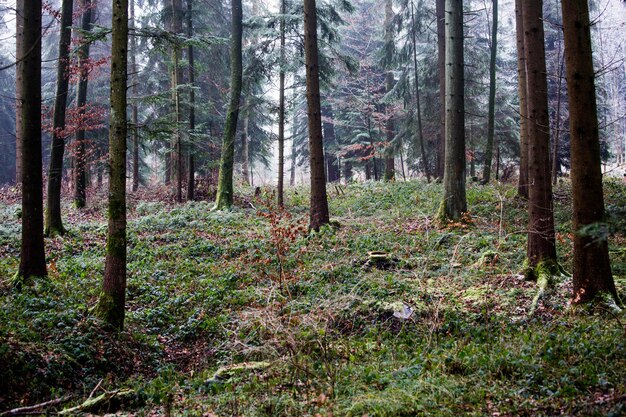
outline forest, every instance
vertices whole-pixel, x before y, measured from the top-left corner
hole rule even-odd
[[[203,416],[626,416],[626,2],[617,0],[175,0],[5,0],[0,3],[0,381],[0,417],[34,415]]]

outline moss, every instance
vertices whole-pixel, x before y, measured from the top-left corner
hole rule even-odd
[[[124,319],[124,310],[123,306],[120,308],[113,297],[109,294],[103,291],[100,294],[98,302],[94,308],[94,316],[100,319],[111,326],[113,328],[117,330],[122,330]]]

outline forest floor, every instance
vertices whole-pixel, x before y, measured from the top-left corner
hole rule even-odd
[[[433,222],[443,186],[416,181],[386,184],[369,182],[329,188],[331,217],[339,223],[307,236],[308,194],[304,188],[288,192],[286,213],[276,209],[270,191],[255,199],[251,189],[238,189],[238,207],[229,212],[212,212],[208,202],[177,204],[158,200],[157,193],[131,196],[129,204],[127,313],[125,331],[111,336],[90,313],[97,300],[103,273],[106,228],[104,196],[91,196],[95,203],[80,212],[64,201],[67,236],[45,240],[49,275],[18,292],[9,283],[19,264],[19,199],[11,189],[2,190],[0,200],[0,411],[63,397],[63,402],[47,408],[49,412],[81,404],[85,399],[123,388],[132,389],[136,400],[124,405],[118,415],[149,416],[455,416],[626,415],[626,319],[601,308],[571,310],[571,277],[558,277],[532,318],[527,315],[537,287],[518,276],[525,258],[526,212],[512,185],[467,186],[470,223],[439,226]],[[613,271],[620,296],[626,299],[626,185],[615,180],[605,184]],[[570,228],[571,200],[568,182],[558,185],[555,204],[559,260],[571,272],[572,244]],[[369,259],[374,250],[389,255],[381,262]]]

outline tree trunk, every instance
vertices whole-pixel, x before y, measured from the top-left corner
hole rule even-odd
[[[243,118],[241,138],[241,174],[244,185],[250,185],[250,178],[249,155],[249,126],[251,107],[247,105],[247,97],[243,95],[241,107],[243,110]]]
[[[24,28],[17,52],[17,73],[19,77],[20,84],[18,88],[21,93],[21,123],[20,128],[22,169],[21,173],[22,185],[22,224],[21,251],[17,285],[34,276],[47,276],[44,248],[43,225],[43,193],[41,135],[41,18],[42,9],[41,0],[17,0],[17,10],[22,11],[20,26]]]
[[[130,67],[132,103],[131,104],[131,121],[130,125],[131,129],[132,157],[132,191],[137,192],[140,182],[139,163],[140,163],[139,156],[138,118],[138,108],[137,104],[138,88],[138,70],[136,62],[137,46],[135,30],[135,0],[130,0],[130,12],[129,29],[131,30],[130,45]]]
[[[15,137],[16,143],[15,184],[22,184],[22,156],[23,152],[22,147],[22,103],[23,95],[22,91],[23,81],[23,76],[21,71],[16,68],[15,105],[16,109],[15,114]],[[23,45],[24,19],[24,13],[25,1],[16,1],[16,58],[20,55]],[[18,69],[20,64],[18,60],[17,65]]]
[[[116,330],[123,330],[125,310],[126,276],[126,154],[127,119],[126,113],[127,101],[127,58],[128,36],[128,0],[113,0],[110,98],[111,110],[109,134],[109,154],[110,176],[109,182],[108,225],[105,268],[102,291],[95,311],[97,316],[101,318]]]
[[[227,114],[223,136],[216,201],[215,208],[219,210],[228,209],[233,205],[233,180],[234,148],[236,131],[240,105],[240,100],[242,84],[242,7],[241,0],[231,0],[232,14],[231,45],[231,90],[229,106]]]
[[[497,42],[498,20],[498,0],[493,0],[493,17],[491,39],[490,74],[489,94],[488,113],[488,123],[487,142],[485,150],[485,158],[483,168],[483,183],[487,184],[490,181],[495,129],[495,104],[496,84]]]
[[[549,121],[544,40],[543,15],[543,0],[524,0],[523,5],[523,18],[526,66],[529,146],[529,184],[533,184],[529,189],[529,222],[527,255],[529,267],[534,268],[543,263],[556,263],[556,253],[552,198],[552,190],[550,178],[549,143]]]
[[[573,303],[582,303],[591,301],[602,293],[607,294],[618,300],[611,270],[606,236],[595,236],[591,230],[587,229],[604,221],[604,207],[596,97],[594,82],[595,76],[593,65],[588,3],[584,0],[563,0],[562,5],[567,81],[570,115],[571,172],[573,199],[574,261],[573,276]]]
[[[438,216],[441,221],[459,221],[467,210],[465,187],[465,172],[466,168],[465,151],[464,66],[463,43],[463,0],[446,0],[446,72],[445,83],[446,91],[445,148],[444,197],[440,207]]]
[[[311,188],[310,207],[310,218],[309,229],[318,231],[321,226],[329,223],[329,214],[326,187],[323,141],[321,119],[321,108],[319,86],[319,67],[318,50],[316,0],[304,0],[304,37],[308,117],[309,148],[310,154],[310,184]]]
[[[425,148],[424,141],[421,112],[420,88],[417,64],[418,66],[417,55],[417,48],[415,28],[414,5],[412,0],[411,3],[411,19],[412,27],[411,31],[412,41],[412,52],[414,68],[415,88],[416,109],[417,123],[417,138],[424,166],[424,172],[429,183],[431,179],[429,164]],[[404,175],[404,167],[403,169],[403,177]]]
[[[334,115],[331,104],[327,104],[322,107],[322,113],[325,119],[322,123],[325,155],[325,160],[327,175],[327,182],[332,182],[339,181],[340,177],[339,167],[337,163],[337,157],[335,152],[337,140],[336,139],[336,133],[333,119]]]
[[[522,14],[522,0],[515,0],[516,30],[517,59],[518,69],[518,87],[520,119],[520,161],[518,185],[517,195],[524,199],[528,199],[528,125],[528,117],[527,98],[526,63],[524,41],[524,28]]]
[[[73,8],[73,0],[62,0],[61,25],[59,40],[59,59],[57,63],[57,80],[53,113],[53,126],[51,152],[48,179],[48,185],[47,204],[45,216],[45,235],[50,236],[57,234],[61,235],[65,233],[61,216],[61,195],[64,151],[65,147],[65,120],[69,79],[69,52],[71,37],[72,16]]]
[[[395,165],[394,150],[392,144],[394,136],[394,121],[391,106],[387,105],[386,108],[386,115],[387,119],[385,128],[387,145],[385,151],[385,168],[384,177],[385,181],[395,181]],[[384,25],[385,35],[385,42],[388,46],[393,44],[393,33],[392,29],[393,9],[392,0],[385,0],[385,20]],[[393,73],[390,69],[386,74],[386,92],[388,93],[393,89],[395,81]]]
[[[74,203],[77,208],[84,208],[86,204],[86,173],[85,130],[81,126],[76,132],[75,137],[76,147],[74,173]],[[81,40],[82,44],[78,51],[78,65],[80,73],[77,92],[76,106],[80,115],[84,114],[87,100],[88,78],[88,60],[90,52],[90,45],[85,35],[81,35]],[[86,32],[91,30],[92,14],[92,0],[82,0],[82,6],[83,12],[81,26],[81,30]]]
[[[194,148],[195,120],[195,91],[194,86],[195,82],[194,53],[194,49],[192,43],[188,47],[188,72],[189,94],[189,130],[190,140],[188,146],[188,170],[187,193],[187,200],[193,201],[195,196],[195,171]],[[189,38],[193,38],[193,0],[187,0],[187,34]]]
[[[175,41],[172,46],[172,76],[171,80],[172,94],[172,99],[174,110],[173,118],[174,120],[174,134],[172,140],[172,145],[173,151],[171,154],[171,161],[172,173],[175,177],[176,181],[176,201],[180,203],[182,200],[183,159],[182,143],[181,120],[181,104],[179,86],[182,85],[182,71],[180,70],[181,52],[181,48],[178,41]],[[171,26],[173,34],[178,36],[182,34],[182,5],[181,0],[171,0],[172,15]]]
[[[561,111],[562,93],[561,89],[563,77],[564,65],[564,54],[560,60],[558,73],[557,92],[557,97],[554,135],[553,143],[552,162],[552,184],[556,186],[558,174],[560,167],[560,163],[558,154],[560,138],[560,127]],[[558,55],[560,56],[560,47]]]
[[[295,186],[295,179],[297,159],[297,150],[295,138],[296,134],[296,124],[295,111],[292,123],[292,133],[291,156],[290,179],[290,186],[293,187]],[[295,96],[295,90],[294,93]]]
[[[286,64],[285,61],[285,24],[286,0],[281,0],[280,5],[280,11],[281,15],[280,22],[280,59],[279,82],[279,96],[278,119],[278,168],[277,191],[277,200],[278,206],[282,208],[284,205],[284,152],[285,130],[285,72],[284,68]]]
[[[445,21],[446,17],[445,8],[445,0],[436,0],[437,35],[438,53],[439,94],[440,98],[440,129],[437,135],[436,152],[436,168],[435,176],[440,179],[444,177],[445,165],[445,130],[446,100],[445,84],[446,80],[445,72],[446,68],[445,61],[446,44],[445,27],[446,29]]]

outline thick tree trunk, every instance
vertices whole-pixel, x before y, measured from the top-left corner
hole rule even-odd
[[[76,131],[75,138],[76,145],[74,173],[74,203],[77,208],[84,208],[86,204],[86,163],[85,140],[85,130],[81,127]],[[81,40],[82,44],[79,49],[78,54],[78,65],[80,73],[77,91],[76,106],[80,115],[85,114],[85,108],[87,100],[88,78],[88,60],[90,52],[90,47],[89,42],[83,34]],[[86,32],[91,30],[93,8],[91,0],[82,0],[82,6],[83,12],[81,26],[81,30]]]
[[[445,84],[446,80],[445,72],[446,68],[445,61],[446,42],[445,29],[445,21],[446,17],[445,8],[445,0],[436,0],[437,35],[438,45],[438,62],[439,84],[440,108],[440,130],[437,135],[436,152],[436,165],[435,176],[441,179],[444,177],[445,165],[445,130],[446,100]]]
[[[518,87],[520,119],[520,160],[518,186],[517,195],[524,199],[528,199],[528,156],[529,152],[528,147],[528,118],[527,97],[526,64],[524,42],[524,28],[522,14],[522,0],[515,0],[516,30],[517,59],[518,71]]]
[[[73,0],[62,0],[61,25],[59,40],[59,59],[57,63],[57,79],[53,117],[53,127],[50,162],[48,176],[47,206],[45,216],[45,234],[50,237],[56,234],[63,235],[65,231],[63,225],[61,215],[61,194],[64,152],[65,148],[65,136],[64,131],[69,79],[68,65],[69,51],[71,39],[72,14],[73,10]]]
[[[527,252],[528,264],[532,269],[543,263],[556,263],[556,254],[551,183],[550,179],[549,124],[543,22],[543,0],[523,0],[523,23],[524,29],[527,87],[528,123],[529,145],[529,185],[529,215],[528,246]]]
[[[130,125],[131,129],[132,157],[132,191],[137,192],[140,181],[139,162],[140,164],[139,155],[138,120],[138,108],[137,104],[138,88],[138,79],[136,59],[137,49],[136,35],[134,31],[136,26],[135,23],[135,0],[130,0],[130,12],[129,29],[131,30],[130,45],[130,66],[131,88],[132,99],[131,108],[131,121]]]
[[[319,71],[316,0],[304,0],[304,36],[308,117],[309,148],[310,154],[310,184],[311,188],[310,207],[310,218],[309,229],[318,231],[321,226],[330,223],[326,188],[326,184],[321,116],[321,108],[319,86]]]
[[[194,49],[192,44],[190,44],[187,51],[188,57],[188,70],[189,96],[189,129],[190,139],[188,147],[188,169],[187,192],[187,200],[193,201],[195,196],[195,169],[194,150],[195,118],[195,72]],[[189,38],[193,38],[193,0],[187,0],[187,34]]]
[[[233,205],[233,180],[234,148],[237,122],[239,114],[241,90],[242,86],[242,7],[241,0],[231,0],[232,13],[231,46],[231,88],[230,101],[223,136],[216,201],[215,208],[219,210],[228,209]]]
[[[493,17],[491,39],[490,70],[489,98],[488,109],[488,123],[487,142],[485,150],[485,157],[483,169],[483,183],[489,183],[491,175],[491,168],[493,156],[493,152],[495,129],[495,105],[497,57],[497,42],[498,20],[498,0],[493,0]]]
[[[464,97],[464,66],[463,43],[463,0],[446,0],[446,77],[445,81],[446,93],[446,103],[445,136],[446,142],[444,183],[445,191],[443,200],[440,207],[438,216],[441,221],[446,221],[450,220],[459,221],[467,210],[465,187],[465,172],[466,168],[465,151],[465,129],[464,120],[465,116]]]
[[[586,0],[562,0],[562,8],[570,118],[571,172],[573,199],[573,220],[574,238],[573,303],[581,303],[591,301],[603,292],[618,300],[611,270],[606,236],[593,236],[592,232],[585,229],[604,221],[604,204],[595,85],[594,87],[595,74],[593,64],[588,4]]]
[[[20,261],[17,285],[34,276],[47,276],[44,248],[43,225],[43,193],[41,135],[41,19],[42,8],[41,0],[17,0],[17,10],[22,11],[20,26],[24,28],[16,58],[20,84],[18,88],[21,93],[21,122],[19,135],[22,143],[21,152],[22,169],[21,173],[22,185],[22,228]]]
[[[110,169],[108,215],[108,227],[105,268],[102,291],[95,311],[97,316],[101,318],[116,330],[123,330],[125,311],[126,277],[126,153],[127,119],[126,113],[127,101],[127,58],[128,36],[128,0],[113,0],[111,70],[110,93],[111,112],[109,134],[109,161]]]
[[[280,5],[280,11],[281,15],[280,22],[280,59],[279,82],[279,97],[278,120],[278,167],[277,190],[277,202],[279,207],[284,207],[284,153],[285,131],[285,72],[284,68],[286,64],[285,61],[285,24],[286,0],[281,0]]]

